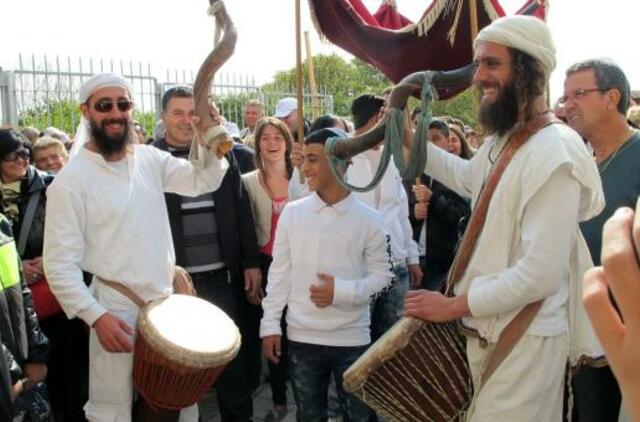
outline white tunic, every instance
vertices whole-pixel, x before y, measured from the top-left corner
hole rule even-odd
[[[172,192],[192,197],[218,188],[229,163],[213,157],[195,165],[186,160],[174,158],[167,152],[145,145],[135,145],[127,155],[128,178],[106,163],[101,155],[84,148],[64,167],[47,191],[46,221],[44,247],[44,267],[50,286],[68,317],[78,316],[91,326],[106,310],[94,297],[82,280],[82,269],[106,279],[122,282],[128,286],[144,300],[150,300],[170,293],[175,259],[165,200],[163,192]]]
[[[476,396],[467,416],[473,422],[503,420],[535,421],[539,420],[560,421],[562,416],[562,388],[567,357],[576,352],[592,353],[594,349],[584,350],[568,343],[574,332],[581,332],[582,328],[575,325],[575,297],[570,297],[590,262],[589,252],[578,228],[578,223],[591,218],[602,210],[604,201],[600,179],[594,162],[579,136],[567,126],[556,124],[543,129],[528,140],[516,153],[502,176],[490,203],[485,224],[467,268],[456,288],[456,293],[467,293],[472,317],[465,318],[465,323],[474,328],[493,345],[486,348],[479,347],[476,338],[467,341],[467,354],[476,387]],[[471,161],[462,160],[429,144],[427,165],[425,172],[460,194],[472,198],[472,208],[491,169],[506,141],[506,137],[500,139],[489,138]],[[507,324],[525,305],[544,298],[543,306],[523,337],[481,390],[477,388],[490,352]],[[570,323],[572,334],[567,335]]]
[[[402,183],[402,179],[392,159],[380,182],[374,189],[367,192],[354,192],[355,196],[366,204],[380,212],[384,218],[385,226],[390,236],[391,246],[394,264],[419,264],[419,252],[417,243],[413,239],[413,234],[409,218],[408,199]],[[370,150],[352,157],[352,164],[347,168],[346,181],[355,186],[365,186],[371,182],[379,165],[382,152],[381,150]]]
[[[518,151],[505,171],[491,201],[484,227],[466,271],[456,288],[456,293],[467,293],[472,316],[464,321],[491,342],[496,342],[504,326],[527,304],[546,297],[542,308],[526,333],[541,336],[554,336],[567,331],[567,301],[570,277],[581,278],[571,264],[575,255],[588,259],[577,223],[591,218],[602,210],[604,202],[600,180],[596,166],[579,136],[567,126],[555,124],[544,128],[527,141]],[[505,137],[499,139],[489,137],[471,161],[461,159],[429,144],[426,173],[445,184],[462,196],[471,197],[473,208],[484,182],[506,141]]]

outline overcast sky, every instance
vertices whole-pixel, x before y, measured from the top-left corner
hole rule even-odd
[[[7,70],[16,69],[19,52],[28,57],[33,53],[40,57],[44,55],[76,58],[112,59],[150,63],[153,74],[164,81],[167,69],[186,69],[195,71],[212,46],[213,34],[213,19],[205,14],[209,2],[202,0],[159,1],[155,0],[2,0],[1,10],[4,18],[0,27],[0,66]],[[637,49],[638,29],[637,21],[640,16],[640,2],[635,0],[550,0],[551,6],[549,20],[558,50],[558,67],[552,78],[552,94],[554,98],[561,94],[564,70],[575,61],[591,57],[609,57],[618,62],[628,75],[633,87],[640,88],[640,56]],[[277,70],[289,69],[295,65],[294,0],[226,0],[227,7],[238,28],[239,36],[235,54],[221,71],[253,75],[258,83],[267,82]],[[345,57],[350,57],[337,47],[321,42],[310,20],[307,1],[303,0],[303,30],[310,31],[313,53],[337,52]],[[400,11],[412,20],[418,20],[431,0],[396,0]],[[525,0],[501,0],[509,14],[523,4]],[[383,0],[364,0],[371,11],[375,11]]]

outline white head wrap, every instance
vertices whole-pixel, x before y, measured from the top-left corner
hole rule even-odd
[[[545,22],[538,18],[530,16],[518,15],[499,18],[479,32],[474,42],[474,51],[480,43],[491,42],[514,48],[528,54],[541,62],[549,76],[556,65],[555,52],[555,48],[550,31]]]
[[[131,97],[133,90],[129,81],[119,74],[111,73],[101,73],[93,76],[84,82],[81,87],[79,93],[79,103],[82,104],[86,103],[90,96],[99,89],[110,87],[120,87],[127,90]]]
[[[133,97],[133,90],[129,81],[119,74],[111,73],[101,73],[93,76],[84,82],[80,88],[79,93],[79,104],[85,104],[93,93],[100,89],[110,87],[120,87],[128,91],[131,100]],[[88,120],[83,116],[77,128],[70,154],[70,158],[74,157],[89,140],[90,133]]]

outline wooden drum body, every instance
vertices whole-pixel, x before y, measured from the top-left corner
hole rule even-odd
[[[167,298],[150,302],[141,311],[138,323],[138,335],[135,342],[133,380],[136,389],[151,405],[164,409],[177,410],[187,407],[197,402],[207,391],[228,364],[237,354],[241,343],[239,331],[233,321],[221,310],[211,303],[193,296],[174,294]]]
[[[355,394],[380,414],[394,421],[429,421],[440,422],[457,420],[467,408],[473,395],[472,381],[466,356],[465,339],[460,333],[457,321],[442,324],[428,323],[412,317],[405,317],[398,322],[363,354],[344,374],[344,389]]]

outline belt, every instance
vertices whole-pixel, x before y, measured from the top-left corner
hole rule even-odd
[[[218,279],[224,279],[224,281],[231,282],[231,276],[227,266],[221,268],[213,270],[201,272],[193,273],[189,273],[193,280]]]

